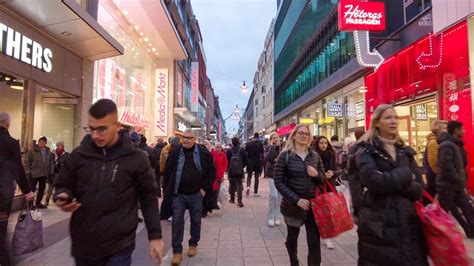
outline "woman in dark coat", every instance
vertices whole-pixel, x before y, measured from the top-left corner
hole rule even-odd
[[[270,135],[269,148],[265,156],[266,165],[265,167],[265,171],[268,178],[269,192],[269,207],[267,215],[268,221],[268,226],[272,227],[277,226],[281,224],[282,217],[280,209],[282,198],[281,194],[277,191],[274,180],[274,171],[275,161],[279,154],[281,150],[280,137],[275,131]]]
[[[289,255],[291,266],[299,265],[297,253],[298,237],[301,225],[305,225],[308,247],[308,265],[321,265],[320,235],[310,204],[310,199],[315,197],[317,187],[325,181],[325,171],[321,160],[318,154],[310,149],[311,135],[308,127],[304,125],[298,125],[291,133],[285,148],[278,157],[274,169],[274,179],[275,185],[278,191],[283,197],[281,207],[281,212],[287,225],[287,238],[285,244]]]
[[[420,222],[413,203],[420,199],[422,192],[421,179],[417,165],[414,159],[415,151],[406,145],[398,132],[398,116],[391,105],[379,105],[373,115],[369,130],[360,140],[361,149],[357,152],[357,163],[361,184],[365,191],[363,198],[363,205],[359,212],[358,235],[359,265],[393,265],[401,266],[428,265],[425,241]]]

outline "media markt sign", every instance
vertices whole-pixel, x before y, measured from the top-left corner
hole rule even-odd
[[[0,23],[0,52],[8,56],[12,57],[32,66],[42,70],[46,72],[51,72],[53,67],[52,62],[53,54],[51,49],[44,47],[40,44],[28,37],[18,32],[2,23]]]
[[[156,69],[156,78],[155,101],[155,136],[167,136],[168,114],[168,84],[169,80],[168,73],[168,69]]]

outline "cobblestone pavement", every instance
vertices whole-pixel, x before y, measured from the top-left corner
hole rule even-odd
[[[268,185],[264,178],[260,183],[260,197],[248,196],[243,198],[244,208],[238,208],[236,204],[225,203],[222,209],[203,219],[201,239],[199,243],[197,257],[189,258],[185,255],[182,265],[223,265],[227,266],[238,265],[290,265],[284,244],[286,232],[285,224],[271,228],[267,226]],[[70,240],[68,233],[69,215],[63,213],[54,206],[44,211],[44,228],[45,247],[39,251],[16,258],[17,264],[23,266],[42,265],[73,265],[73,261],[70,255]],[[333,239],[335,249],[329,250],[321,243],[323,265],[357,265],[357,233],[353,230]],[[146,231],[142,223],[137,229],[137,241],[136,248],[133,254],[133,265],[154,265],[148,256],[148,243]],[[172,252],[170,248],[171,224],[166,221],[162,221],[164,239],[165,243],[165,259],[163,265],[169,265],[172,257]],[[300,260],[306,266],[307,249],[304,229],[301,230],[298,249]],[[465,243],[474,266],[474,241],[466,240]],[[189,234],[189,224],[187,221],[183,246],[186,253]],[[9,231],[13,232],[16,215],[12,215]]]

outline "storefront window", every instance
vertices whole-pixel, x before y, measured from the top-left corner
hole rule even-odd
[[[11,136],[15,139],[21,139],[22,135],[23,105],[23,90],[18,90],[14,89],[9,86],[4,82],[0,82],[0,112],[7,112],[10,116],[12,121],[11,126],[9,130]]]

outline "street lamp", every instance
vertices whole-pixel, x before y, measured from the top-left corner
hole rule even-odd
[[[248,91],[248,87],[245,82],[244,80],[243,83],[240,88],[242,92],[242,93],[246,94]]]

